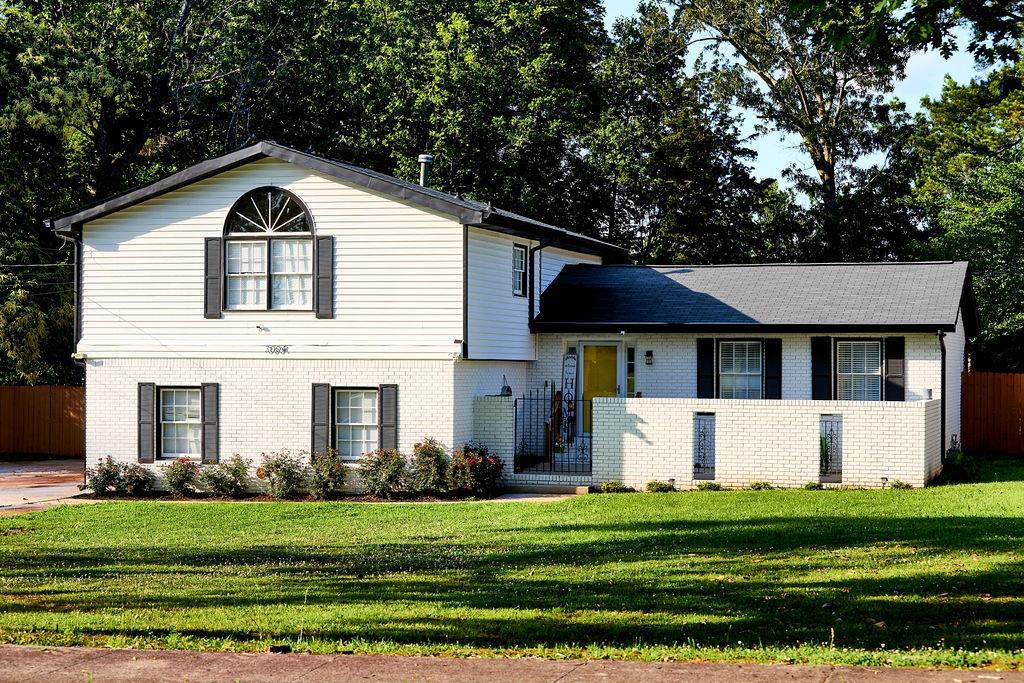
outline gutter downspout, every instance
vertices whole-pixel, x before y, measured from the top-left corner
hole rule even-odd
[[[941,448],[940,460],[941,464],[945,465],[947,448],[946,439],[946,382],[947,370],[946,366],[947,352],[945,341],[946,332],[939,330],[937,336],[940,348],[941,367],[940,372],[940,404],[941,418],[940,422]]]

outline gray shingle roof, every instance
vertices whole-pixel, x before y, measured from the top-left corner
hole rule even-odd
[[[602,330],[657,331],[705,329],[780,329],[829,328],[837,330],[898,329],[927,331],[954,330],[963,294],[967,293],[964,320],[970,332],[974,324],[973,298],[968,285],[968,265],[964,262],[903,262],[899,263],[684,266],[573,265],[565,267],[542,295],[541,312],[533,324],[536,331]]]

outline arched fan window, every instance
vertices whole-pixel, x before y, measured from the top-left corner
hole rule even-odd
[[[314,254],[313,223],[308,211],[293,193],[274,187],[261,187],[246,193],[234,205],[228,215],[225,226],[225,307],[230,310],[311,310],[313,305]]]

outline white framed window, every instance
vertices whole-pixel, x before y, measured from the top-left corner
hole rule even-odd
[[[882,399],[882,354],[880,341],[866,340],[837,340],[836,345],[836,397],[840,400],[877,401]]]
[[[527,247],[520,245],[513,245],[512,256],[512,290],[514,295],[519,296],[526,296],[528,279],[527,274]]]
[[[762,343],[758,341],[743,341],[721,341],[719,345],[719,394],[720,398],[739,399],[762,399]]]
[[[271,249],[271,286],[272,296],[271,307],[277,309],[309,309],[312,305],[313,273],[312,241],[304,239],[276,239],[270,241]]]
[[[266,309],[266,285],[267,277],[266,254],[266,241],[227,241],[226,245],[227,309]]]
[[[199,388],[161,388],[160,393],[160,454],[161,458],[199,457],[201,452],[201,392]]]
[[[374,389],[336,389],[334,393],[334,435],[335,447],[342,461],[355,462],[364,454],[378,449],[378,391]]]

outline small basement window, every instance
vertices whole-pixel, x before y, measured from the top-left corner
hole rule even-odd
[[[880,341],[841,341],[836,341],[836,396],[838,400],[877,401],[881,400],[882,382],[882,357]]]
[[[161,458],[199,457],[201,452],[201,393],[199,388],[167,388],[160,390],[160,454]]]
[[[527,293],[528,284],[527,271],[527,247],[520,245],[513,245],[512,258],[512,287],[514,295],[526,297]]]
[[[760,341],[721,341],[719,348],[719,397],[729,399],[762,399],[762,345]]]
[[[336,389],[335,394],[334,425],[335,429],[335,448],[343,462],[357,462],[361,456],[378,449],[378,393],[376,389]]]

